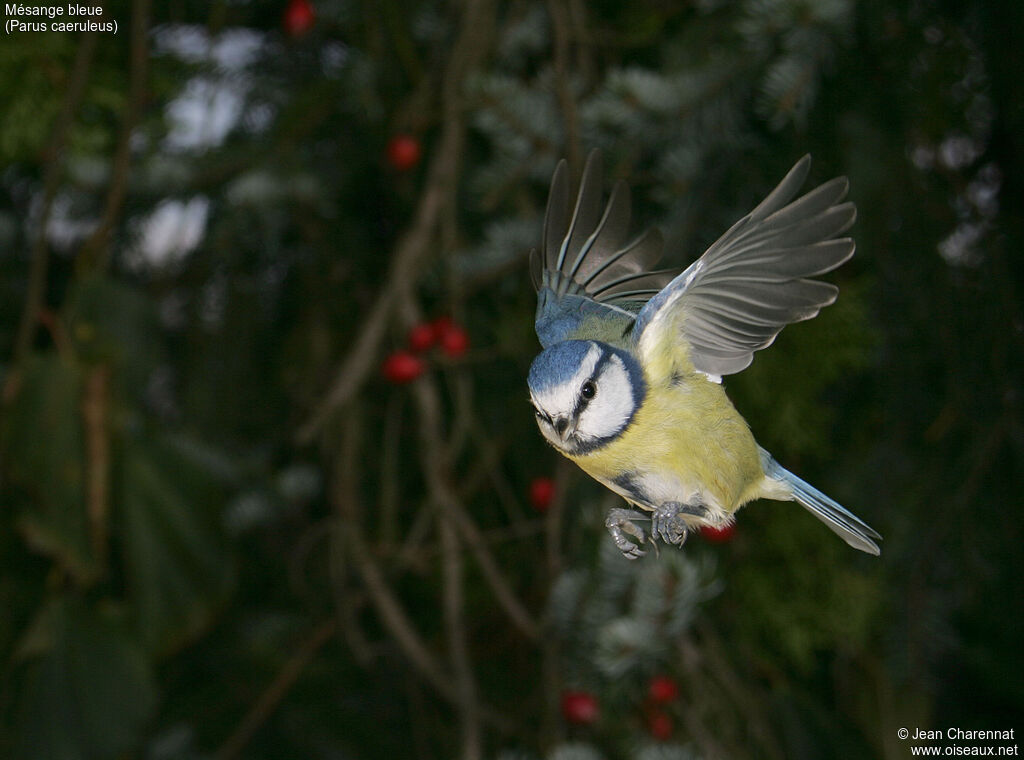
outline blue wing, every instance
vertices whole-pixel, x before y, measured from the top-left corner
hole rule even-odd
[[[662,256],[662,237],[655,229],[627,243],[630,214],[629,190],[623,182],[617,183],[602,214],[602,170],[600,153],[595,150],[588,157],[576,202],[571,214],[566,161],[559,162],[553,176],[547,205],[541,249],[530,252],[531,277],[538,294],[536,330],[543,347],[583,334],[589,326],[598,326],[601,331],[625,335],[631,328],[636,315],[647,301],[672,280],[679,270],[650,271]]]
[[[838,267],[853,255],[855,244],[849,237],[835,238],[854,224],[856,213],[853,203],[842,203],[849,185],[845,177],[835,178],[792,202],[809,172],[810,156],[801,159],[766,199],[722,236],[703,255],[650,300],[638,314],[632,336],[649,362],[685,341],[685,350],[694,368],[713,377],[738,372],[751,364],[753,352],[769,345],[786,324],[814,317],[821,308],[833,302],[839,290],[834,285],[810,279]]]

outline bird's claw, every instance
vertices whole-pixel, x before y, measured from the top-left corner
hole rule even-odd
[[[651,533],[669,545],[681,546],[685,542],[688,532],[688,527],[683,515],[702,517],[707,516],[707,509],[702,503],[690,504],[685,504],[678,502],[667,502],[660,505],[654,512],[651,518],[652,524]]]
[[[644,532],[634,524],[633,519],[648,519],[643,513],[623,508],[612,508],[608,513],[605,525],[617,547],[628,560],[637,559],[647,553],[639,547],[646,539]],[[640,544],[631,541],[627,536],[633,536]]]
[[[659,506],[652,516],[652,535],[656,536],[667,544],[680,546],[685,542],[688,531],[687,526],[680,513],[678,502],[668,502]]]

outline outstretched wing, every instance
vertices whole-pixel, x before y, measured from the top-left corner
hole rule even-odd
[[[539,297],[535,328],[544,347],[577,334],[586,321],[606,320],[618,326],[619,334],[630,327],[637,312],[677,274],[678,270],[651,271],[662,256],[662,237],[655,229],[627,243],[630,214],[629,189],[622,181],[616,185],[602,214],[602,163],[599,151],[595,150],[588,156],[575,206],[571,210],[566,161],[559,162],[552,179],[544,225],[541,250],[531,252],[531,276]]]
[[[753,352],[769,345],[786,324],[814,317],[822,307],[832,303],[838,294],[837,286],[808,278],[834,270],[853,255],[855,245],[851,237],[836,238],[852,225],[857,214],[852,202],[841,202],[849,189],[846,178],[836,178],[792,201],[809,173],[810,156],[803,157],[764,201],[723,235],[703,255],[646,304],[637,318],[633,333],[646,367],[658,367],[668,355],[679,355],[681,341],[685,341],[689,360],[695,369],[713,377],[739,372],[751,363]]]

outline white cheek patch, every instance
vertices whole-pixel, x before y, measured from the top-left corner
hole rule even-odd
[[[570,415],[576,406],[579,390],[583,383],[591,377],[602,354],[600,347],[596,344],[592,344],[584,356],[575,372],[570,380],[535,393],[532,397],[535,407],[553,417]]]
[[[595,381],[597,392],[580,415],[577,430],[578,438],[589,441],[608,438],[621,432],[627,425],[635,409],[634,397],[631,379],[622,359],[618,356],[612,355]]]

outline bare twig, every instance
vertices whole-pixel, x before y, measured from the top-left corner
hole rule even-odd
[[[356,456],[361,447],[358,431],[359,416],[349,416],[342,432],[341,445],[336,468],[336,479],[331,495],[336,517],[337,550],[345,553],[365,587],[371,604],[385,628],[416,672],[447,701],[460,708],[461,704],[458,691],[452,686],[450,673],[442,666],[419,634],[399,599],[389,585],[383,571],[366,543],[358,513],[358,464]],[[506,732],[511,730],[511,723],[502,716],[482,706],[476,706],[479,718],[490,726]]]
[[[466,624],[464,613],[464,576],[462,564],[462,551],[453,527],[440,515],[438,528],[441,539],[442,588],[445,624],[449,646],[452,671],[455,677],[455,687],[459,709],[462,738],[462,757],[466,760],[479,760],[482,754],[480,721],[477,702],[477,687],[468,648]]]
[[[421,466],[432,498],[437,508],[437,522],[441,543],[444,617],[449,645],[449,652],[455,683],[462,737],[462,756],[467,760],[478,760],[482,753],[481,736],[477,704],[477,687],[469,656],[464,608],[462,550],[450,517],[458,508],[457,497],[450,483],[450,465],[443,436],[440,400],[436,385],[431,378],[424,378],[415,385],[415,395],[420,418]]]
[[[582,151],[580,143],[580,131],[578,115],[574,96],[571,89],[569,55],[569,43],[570,9],[564,0],[548,0],[548,11],[551,18],[554,41],[554,66],[556,77],[556,90],[566,129],[566,144],[570,166],[577,171],[582,164]]]
[[[483,0],[467,4],[461,36],[455,47],[443,81],[444,118],[436,152],[428,170],[426,183],[412,226],[399,240],[392,258],[386,284],[372,307],[352,348],[338,372],[323,402],[298,431],[299,444],[307,444],[328,419],[356,393],[373,370],[375,358],[398,294],[411,288],[429,252],[444,205],[452,200],[459,172],[460,158],[465,137],[465,125],[461,109],[461,89],[465,76],[483,54],[488,37],[480,32],[491,26],[481,17]]]
[[[436,387],[428,377],[416,383],[415,392],[420,418],[422,443],[421,450],[424,473],[432,498],[442,511],[442,518],[452,522],[468,545],[500,604],[514,624],[532,640],[539,637],[539,627],[515,595],[492,556],[478,528],[462,507],[457,494],[450,482],[450,468],[441,431],[441,417],[440,400]]]
[[[516,597],[491,554],[476,525],[463,509],[457,492],[452,484],[450,459],[452,446],[444,441],[440,395],[433,378],[427,377],[417,382],[414,388],[420,418],[422,467],[432,499],[442,511],[442,518],[453,522],[468,545],[501,606],[520,630],[533,640],[539,638],[539,627]],[[398,309],[412,320],[418,312],[411,291],[403,291],[399,300]],[[468,393],[456,396],[467,404]]]
[[[454,702],[458,701],[449,679],[421,638],[385,579],[384,575],[357,531],[341,524],[339,528],[345,537],[344,545],[347,549],[356,568],[370,594],[370,600],[386,628],[398,644],[403,653],[419,674],[447,699]]]
[[[62,319],[59,315],[47,308],[41,308],[37,317],[38,323],[47,330],[54,347],[60,357],[68,361],[73,361],[75,357],[75,350]]]
[[[335,467],[335,482],[331,494],[336,517],[336,550],[351,559],[370,595],[370,600],[385,625],[408,659],[426,680],[450,699],[454,697],[445,673],[419,635],[390,588],[366,544],[361,517],[358,512],[359,475],[357,454],[361,447],[359,431],[360,420],[358,415],[350,415],[345,420]]]
[[[62,155],[74,114],[84,94],[97,42],[96,32],[84,32],[81,37],[73,66],[72,75],[46,149],[42,204],[38,227],[32,249],[26,298],[14,345],[13,357],[16,364],[20,363],[29,351],[45,295],[49,261],[49,252],[46,242],[46,230],[61,176]],[[10,373],[9,378],[13,380],[15,373]]]
[[[417,565],[421,561],[424,553],[421,547],[427,539],[433,527],[434,519],[429,503],[424,502],[418,505],[415,512],[399,548],[393,555],[392,563],[397,568],[404,568]]]
[[[383,573],[366,546],[356,534],[341,525],[340,529],[347,539],[345,545],[349,550],[354,564],[370,594],[370,601],[385,627],[416,671],[445,699],[457,707],[461,706],[457,691],[452,687],[450,675],[441,668],[416,631],[398,599],[388,585]],[[479,703],[475,708],[481,722],[506,733],[513,733],[513,724],[507,717]]]
[[[412,225],[396,245],[386,283],[364,322],[355,344],[340,368],[324,399],[298,432],[297,439],[300,444],[309,443],[331,416],[357,393],[373,369],[375,359],[398,296],[412,288],[428,255],[446,204],[453,202],[465,137],[465,127],[461,92],[465,78],[483,58],[490,44],[490,30],[494,27],[492,0],[475,0],[466,4],[461,28],[442,81],[442,127],[437,149],[428,169],[426,182]]]
[[[567,0],[568,16],[568,36],[570,41],[575,43],[576,56],[573,65],[573,69],[583,82],[593,82],[595,64],[593,52],[594,46],[593,34],[587,18],[587,6],[585,0]]]
[[[538,518],[484,531],[480,531],[481,540],[489,546],[522,541],[526,539],[534,539],[544,533],[544,522]],[[416,567],[420,568],[437,557],[441,550],[439,544],[433,543],[420,548],[404,547],[402,552],[389,561],[389,567],[397,571]]]
[[[398,445],[401,433],[403,404],[404,396],[391,395],[386,404],[380,459],[380,491],[378,499],[378,542],[385,546],[393,546],[397,540],[397,514],[399,495],[400,464],[398,460]]]
[[[372,646],[359,623],[358,612],[363,607],[366,600],[365,595],[361,592],[353,593],[341,584],[335,584],[335,594],[337,606],[337,618],[344,641],[352,653],[357,664],[364,668],[369,668],[381,648]]]
[[[538,626],[515,596],[474,523],[467,515],[452,484],[450,459],[452,447],[444,441],[440,396],[435,383],[428,377],[416,383],[415,394],[420,417],[422,466],[432,499],[441,511],[441,521],[452,521],[472,552],[500,604],[515,624],[533,640],[539,636]],[[488,43],[489,32],[493,24],[493,10],[488,2],[478,1],[467,7],[462,35],[472,40],[477,47],[474,55],[481,56]],[[452,247],[456,233],[455,186],[452,182],[444,188],[449,195],[436,220],[443,242]],[[461,94],[451,79],[445,79],[443,101],[446,123],[461,123]],[[419,313],[410,286],[398,291],[397,309],[408,320],[414,320]],[[457,44],[453,57],[452,67],[461,59],[465,59],[463,73],[468,69],[474,50]],[[464,405],[469,396],[465,389],[456,396]],[[451,169],[457,174],[457,165]]]
[[[456,136],[447,131],[442,136],[440,147],[431,168],[426,188],[421,198],[413,226],[403,235],[396,248],[386,283],[363,323],[356,341],[336,375],[329,391],[314,413],[299,430],[296,438],[300,444],[309,443],[333,413],[353,398],[372,371],[379,346],[385,335],[398,292],[414,280],[430,247],[438,214],[447,192],[445,187],[455,179],[449,175],[447,164],[455,160],[455,155],[461,146],[461,132]]]
[[[334,492],[343,544],[369,594],[369,599],[382,622],[417,672],[457,709],[462,735],[462,757],[475,760],[483,754],[481,725],[505,723],[481,705],[470,655],[464,593],[463,541],[470,547],[505,607],[528,629],[535,627],[507,586],[476,528],[462,510],[452,479],[451,447],[445,439],[441,398],[434,379],[427,377],[413,385],[419,414],[421,466],[438,528],[442,577],[442,602],[450,668],[444,668],[419,636],[366,542],[359,520],[346,520],[358,493],[351,465],[339,461],[339,483]],[[450,247],[457,236],[457,184],[465,135],[462,90],[466,75],[477,65],[489,48],[494,12],[492,0],[471,0],[464,5],[459,36],[454,45],[441,84],[441,133],[412,225],[399,240],[385,284],[323,401],[297,433],[300,442],[309,442],[338,410],[350,402],[368,377],[389,322],[396,313],[407,324],[420,317],[414,293],[419,274],[437,240]]]
[[[100,574],[105,570],[108,542],[110,455],[108,425],[110,367],[101,365],[91,369],[86,378],[82,403],[82,416],[85,435],[86,473],[86,504],[92,548]]]
[[[423,378],[414,388],[420,420],[421,465],[432,499],[437,509],[436,517],[441,546],[442,589],[444,617],[462,734],[462,757],[466,760],[479,760],[482,754],[482,740],[477,703],[477,685],[470,658],[464,610],[464,578],[461,546],[450,516],[460,511],[457,496],[450,482],[451,468],[448,456],[449,447],[444,440],[440,399],[436,384],[432,378]],[[409,303],[404,308],[415,308]]]
[[[562,738],[560,734],[562,727],[555,717],[558,713],[556,700],[561,691],[561,642],[557,636],[542,636],[540,640],[541,668],[544,696],[547,701],[542,731],[548,742],[554,743]],[[563,459],[559,465],[555,481],[555,496],[544,517],[545,556],[547,575],[547,588],[552,589],[561,571],[562,543],[562,526],[566,488],[567,472]]]
[[[336,620],[332,617],[318,624],[301,643],[268,687],[260,696],[233,732],[217,751],[217,757],[221,760],[230,760],[237,757],[278,706],[322,646],[334,636],[337,630]]]
[[[146,95],[146,85],[148,69],[148,39],[150,0],[134,0],[132,11],[128,98],[124,111],[121,130],[112,164],[110,184],[103,214],[97,226],[83,246],[79,255],[80,265],[87,269],[104,269],[109,258],[108,241],[124,201],[129,173],[131,153],[131,136],[142,110]]]
[[[512,486],[508,481],[501,465],[504,451],[508,446],[507,440],[495,439],[494,431],[486,429],[483,425],[477,424],[470,430],[470,440],[476,453],[474,469],[465,475],[460,486],[460,498],[465,501],[488,481],[498,501],[502,506],[510,523],[515,524],[526,519],[521,502]]]
[[[749,684],[744,684],[730,663],[720,636],[705,618],[699,617],[694,627],[700,641],[680,640],[680,650],[689,650],[689,655],[680,658],[683,663],[700,663],[706,673],[720,684],[726,698],[731,699],[730,711],[743,717],[742,725],[756,739],[758,751],[771,758],[782,758],[784,754],[772,729],[771,721],[762,708],[764,700],[758,698],[758,694],[751,694]],[[710,754],[713,747],[706,747],[705,751]],[[690,665],[691,674],[697,669]]]
[[[466,542],[499,603],[513,623],[528,637],[532,640],[540,639],[540,627],[516,596],[502,573],[478,527],[466,513],[453,493],[446,495],[448,505],[447,516],[452,519],[462,537]]]

